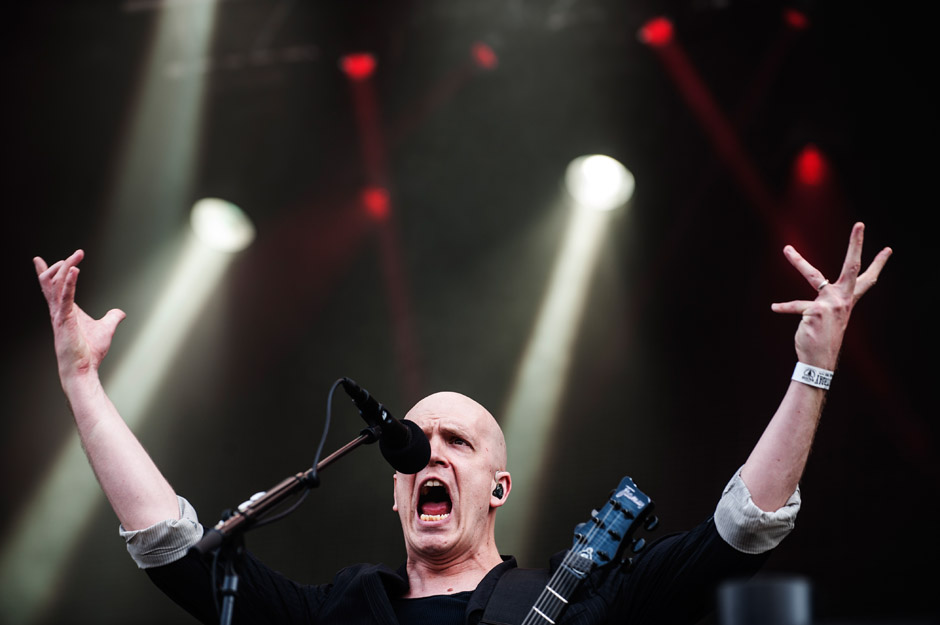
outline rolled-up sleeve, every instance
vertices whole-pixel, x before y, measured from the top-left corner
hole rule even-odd
[[[742,553],[759,554],[775,548],[792,530],[801,505],[800,491],[798,487],[785,504],[777,510],[768,512],[761,509],[752,501],[751,494],[741,477],[739,469],[726,486],[714,514],[714,522],[719,535],[731,546]]]
[[[185,556],[191,546],[202,538],[203,528],[192,505],[184,498],[178,496],[181,518],[162,521],[144,529],[127,531],[121,526],[118,531],[125,540],[128,551],[140,569],[162,566],[171,563]]]

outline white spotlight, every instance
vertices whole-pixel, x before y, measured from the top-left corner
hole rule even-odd
[[[635,186],[634,176],[618,161],[608,156],[597,154],[578,157],[569,164],[565,177],[566,186],[570,195],[578,204],[598,210],[611,210],[626,203],[633,194]]]
[[[199,239],[211,248],[221,251],[230,252],[237,252],[243,250],[255,239],[255,229],[252,223],[245,213],[232,203],[218,198],[205,198],[196,202],[191,213],[191,225]]]

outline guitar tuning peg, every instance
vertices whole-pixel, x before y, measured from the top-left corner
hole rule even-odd
[[[640,552],[646,545],[645,539],[641,538],[632,540],[632,552],[636,553]]]
[[[645,529],[649,531],[653,531],[658,527],[659,523],[659,518],[655,515],[651,515],[646,521],[644,525]]]

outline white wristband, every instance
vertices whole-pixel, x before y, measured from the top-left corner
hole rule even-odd
[[[797,363],[791,379],[805,384],[826,390],[829,389],[834,372],[800,362]]]

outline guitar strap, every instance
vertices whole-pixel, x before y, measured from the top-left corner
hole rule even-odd
[[[536,602],[550,580],[549,570],[543,569],[532,569],[514,568],[505,572],[499,579],[489,599],[479,625],[517,625],[523,621],[532,607]]]

